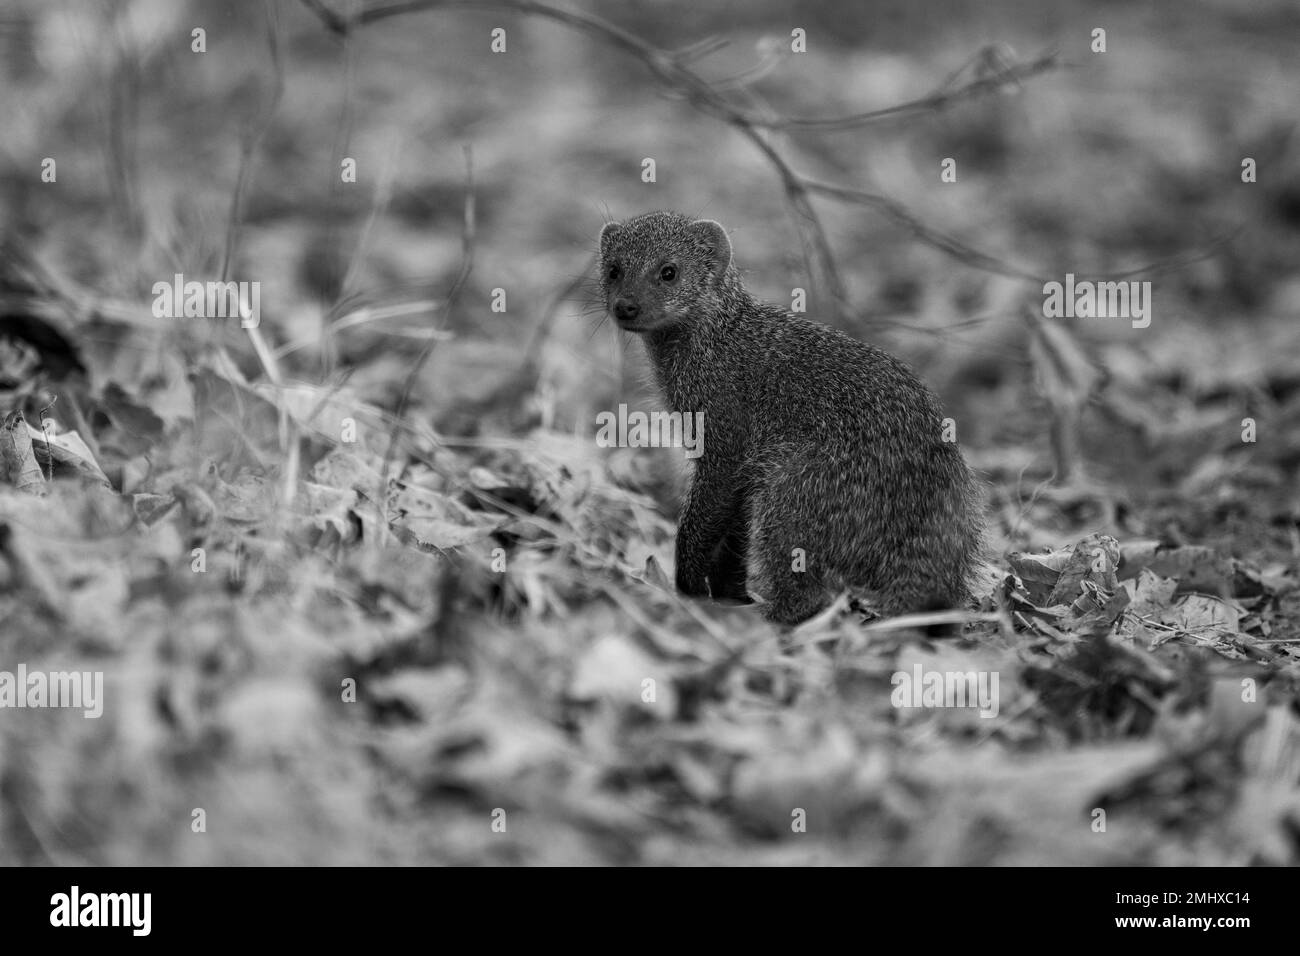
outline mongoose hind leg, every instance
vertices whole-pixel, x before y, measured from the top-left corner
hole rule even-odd
[[[793,626],[803,622],[825,609],[829,602],[829,593],[815,581],[788,574],[777,587],[771,590],[769,602],[763,609],[763,617],[772,623]]]
[[[969,480],[963,482],[964,474],[959,473],[923,483],[932,490],[926,495],[920,487],[911,489],[905,495],[911,500],[927,500],[928,510],[911,523],[905,536],[896,535],[889,541],[887,566],[879,587],[884,612],[891,616],[962,608],[968,603],[971,571],[981,543],[981,532],[976,505],[969,500],[972,495]]]

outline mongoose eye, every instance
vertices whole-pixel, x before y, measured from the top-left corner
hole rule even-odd
[[[659,275],[660,280],[664,282],[673,282],[677,277],[678,273],[677,266],[670,264],[662,266]]]
[[[607,270],[607,278],[609,282],[617,281],[621,275],[621,268],[616,264],[611,264]]]

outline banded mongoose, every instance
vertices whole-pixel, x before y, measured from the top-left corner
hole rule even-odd
[[[747,600],[749,591],[764,599],[767,620],[795,625],[826,607],[833,593],[846,585],[864,588],[886,614],[955,607],[968,597],[968,580],[980,550],[982,521],[977,484],[955,444],[941,440],[941,413],[937,397],[900,361],[883,350],[750,296],[733,264],[731,243],[719,222],[654,211],[602,229],[599,245],[600,280],[607,308],[620,328],[642,336],[659,386],[673,412],[704,412],[704,443],[680,516],[676,546],[675,585],[683,594]]]

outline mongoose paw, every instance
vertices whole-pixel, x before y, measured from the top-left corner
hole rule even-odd
[[[708,597],[709,593],[706,579],[704,575],[685,571],[679,567],[675,575],[675,583],[678,591],[683,594],[689,596]]]
[[[733,603],[752,604],[753,600],[749,594],[744,579],[733,576],[722,578],[716,581],[710,576],[709,581],[711,597],[716,601],[724,601]]]

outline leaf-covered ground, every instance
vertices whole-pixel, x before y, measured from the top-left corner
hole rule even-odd
[[[1064,5],[1002,3],[933,21],[900,2],[850,16],[828,2],[799,15],[813,42],[804,58],[779,58],[749,94],[786,112],[823,116],[877,108],[930,93],[990,38],[1028,54],[1055,42],[1071,66],[1005,94],[880,128],[778,139],[801,171],[878,189],[973,245],[1042,273],[1119,271],[1209,248],[1158,273],[1152,327],[1074,323],[1063,336],[1025,313],[1041,306],[1041,287],[968,267],[866,209],[819,204],[859,320],[852,331],[903,354],[940,392],[989,494],[989,564],[966,630],[948,639],[864,615],[850,598],[791,634],[763,624],[757,609],[680,600],[670,587],[681,451],[596,447],[595,412],[653,403],[637,345],[598,325],[582,282],[603,217],[673,206],[722,219],[755,291],[779,301],[808,280],[779,182],[746,140],[657,88],[594,37],[509,17],[510,57],[484,52],[497,16],[456,12],[403,16],[338,41],[302,4],[274,5],[285,87],[278,101],[263,21],[220,3],[126,3],[118,11],[22,2],[7,21],[0,197],[7,232],[0,270],[0,477],[0,670],[103,671],[104,713],[0,708],[0,863],[891,864],[1293,864],[1300,860],[1300,147],[1283,104],[1295,103],[1300,68],[1281,38],[1297,25],[1288,5],[1264,4],[1249,21],[1225,3],[1159,4],[1152,15],[1107,9],[1110,53],[1089,54],[1090,18]],[[717,33],[731,42],[700,68],[731,77],[790,33],[788,13],[760,3],[742,25],[724,11],[600,12],[652,43],[677,49]],[[244,143],[250,147],[229,275],[262,282],[262,319],[254,336],[233,320],[155,318],[153,282],[221,273]],[[997,676],[996,716],[968,707],[898,707],[896,676],[919,671]],[[474,147],[472,269],[463,279],[464,143]],[[959,182],[938,187],[940,159],[958,158]],[[358,157],[359,182],[339,183],[341,156]],[[659,183],[639,181],[644,155],[658,157]],[[1258,183],[1241,183],[1241,157],[1259,161]],[[203,25],[209,51],[190,53],[190,29]],[[40,182],[41,158],[58,159],[57,183]],[[430,359],[405,389],[423,346]]]

